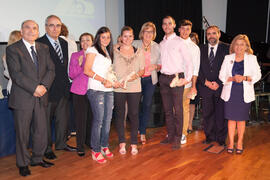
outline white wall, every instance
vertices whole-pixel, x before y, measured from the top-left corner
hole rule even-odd
[[[115,43],[117,42],[117,37],[120,33],[121,29],[124,25],[124,0],[106,0],[105,3],[106,14],[105,16],[106,26],[108,26],[112,32],[114,44]]]
[[[202,12],[203,16],[205,16],[208,21],[210,25],[217,25],[219,28],[220,26],[221,31],[226,32],[226,24],[227,6],[227,0],[202,0]]]

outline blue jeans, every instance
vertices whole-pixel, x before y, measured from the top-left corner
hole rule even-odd
[[[150,117],[152,103],[152,99],[155,89],[156,86],[152,84],[152,79],[150,75],[149,77],[145,77],[141,79],[142,93],[142,108],[140,109],[139,118],[139,130],[140,134],[146,134],[146,129],[148,121],[148,120]]]
[[[91,106],[93,115],[92,129],[91,140],[91,144],[92,150],[96,152],[100,152],[101,151],[101,147],[108,147],[109,134],[112,116],[113,104],[113,92],[106,92],[89,89],[87,93]]]

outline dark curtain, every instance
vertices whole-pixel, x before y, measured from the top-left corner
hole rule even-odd
[[[159,42],[161,41],[164,35],[161,25],[162,25],[162,18],[168,15],[172,16],[176,21],[177,27],[174,29],[177,33],[179,19],[180,20],[184,18],[189,19],[193,24],[193,30],[196,31],[200,30],[202,25],[201,20],[202,22],[202,0],[144,0],[125,0],[125,25],[131,26],[134,30],[135,39],[138,39],[138,35],[141,27],[144,23],[148,21],[152,21],[156,26],[157,30],[157,34],[156,41]]]
[[[268,8],[268,4],[269,0],[259,0],[255,1],[255,0],[250,1],[244,0],[228,0],[227,10],[227,14],[226,33],[234,37],[236,35],[241,33],[242,34],[247,34],[251,41],[255,42],[265,42],[266,36],[266,30],[267,20]]]

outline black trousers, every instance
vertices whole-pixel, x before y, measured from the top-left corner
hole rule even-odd
[[[48,133],[48,145],[46,151],[47,152],[51,152],[52,150],[52,131],[51,127],[52,127],[53,118],[55,118],[55,144],[55,149],[58,150],[64,149],[67,145],[66,144],[68,129],[68,122],[70,117],[70,113],[69,111],[70,109],[69,102],[68,98],[63,96],[59,101],[55,102],[50,102],[48,103],[47,114],[48,119],[47,123]]]
[[[36,98],[34,108],[32,109],[14,109],[13,114],[14,112],[14,117],[16,136],[16,163],[18,167],[27,166],[29,165],[30,161],[34,163],[38,163],[42,161],[43,156],[47,146],[47,124],[46,111],[46,107],[41,104],[38,98]],[[29,145],[30,126],[32,126],[32,155],[31,157],[27,149],[28,143]]]
[[[74,112],[76,128],[76,135],[77,149],[79,150],[83,150],[86,138],[86,125],[88,118],[89,117],[88,112],[92,112],[91,109],[88,111],[90,107],[89,105],[89,101],[88,100],[87,95],[81,95],[73,94],[72,92],[73,104]]]
[[[182,138],[183,120],[183,96],[184,86],[171,88],[170,84],[175,75],[167,75],[161,74],[159,79],[160,87],[160,91],[162,99],[162,102],[164,110],[165,116],[168,135],[169,142],[171,142],[175,141],[180,142],[181,136]],[[183,78],[184,77],[183,73],[179,73],[179,78]]]
[[[142,93],[122,93],[114,92],[115,118],[116,127],[119,139],[119,143],[123,143],[126,142],[125,133],[124,121],[125,117],[125,104],[127,101],[128,107],[128,117],[130,121],[131,125],[131,130],[130,134],[131,140],[131,144],[137,144],[137,137],[139,121],[138,117],[139,105],[141,94]]]
[[[224,118],[224,102],[220,97],[216,97],[214,93],[209,92],[209,96],[203,97],[202,98],[202,110],[204,126],[204,130],[206,138],[207,139],[213,141],[221,142],[221,143],[225,142],[225,141],[227,137],[227,122]]]

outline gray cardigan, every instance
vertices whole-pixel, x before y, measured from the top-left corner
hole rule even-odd
[[[160,57],[160,51],[159,44],[155,43],[157,42],[151,41],[151,64],[161,64]],[[152,84],[155,85],[158,81],[157,71],[155,70],[151,72]],[[143,42],[142,44],[142,40],[134,40],[133,42],[133,46],[137,48],[142,48]]]

